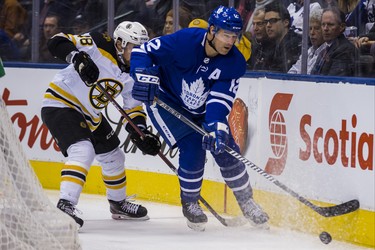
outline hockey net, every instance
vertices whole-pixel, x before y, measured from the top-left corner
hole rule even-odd
[[[77,226],[73,219],[56,208],[49,200],[41,186],[27,159],[14,129],[7,111],[2,99],[0,97],[0,187],[0,249],[46,249],[81,249],[78,237]]]

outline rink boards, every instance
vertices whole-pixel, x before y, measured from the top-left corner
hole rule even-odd
[[[373,84],[360,84],[316,82],[306,78],[288,78],[276,75],[271,79],[261,76],[250,75],[241,79],[241,83],[237,96],[246,104],[248,112],[244,156],[299,194],[319,205],[337,204],[353,199],[359,199],[362,209],[351,214],[330,218],[321,217],[276,186],[249,168],[249,172],[255,192],[255,197],[270,215],[272,224],[316,234],[326,230],[336,239],[368,246],[375,246],[374,155],[375,109],[374,111],[375,89]],[[6,67],[6,76],[1,79],[0,91],[5,102],[23,146],[44,188],[59,189],[60,173],[64,159],[40,120],[40,107],[43,94],[57,69],[13,67]],[[122,147],[126,153],[128,194],[136,193],[139,198],[175,204],[179,203],[178,179],[160,158],[142,155],[130,142],[124,129],[118,129]],[[207,160],[202,196],[218,211],[230,214],[238,214],[239,210],[232,195],[223,183],[218,169],[210,155]],[[100,167],[93,163],[83,192],[105,194],[105,189],[101,179]],[[119,113],[110,105],[104,112],[115,129],[119,127]],[[176,167],[178,152],[164,147],[163,152]],[[242,114],[237,114],[239,120]]]

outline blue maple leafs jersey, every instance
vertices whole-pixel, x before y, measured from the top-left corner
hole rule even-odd
[[[159,98],[164,101],[173,102],[174,104],[182,107],[192,114],[193,117],[205,115],[205,121],[208,123],[214,121],[225,121],[231,109],[238,87],[240,77],[244,75],[246,68],[246,63],[242,55],[234,45],[227,55],[219,55],[211,58],[206,55],[204,47],[206,36],[206,30],[198,28],[186,28],[169,35],[155,38],[144,44],[139,48],[133,49],[131,57],[131,67],[130,72],[133,74],[136,68],[146,68],[157,66],[158,68],[160,80],[160,93]]]

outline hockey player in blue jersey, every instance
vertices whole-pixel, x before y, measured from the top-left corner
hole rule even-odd
[[[132,50],[130,75],[135,79],[132,93],[133,97],[145,103],[151,120],[169,146],[179,148],[179,163],[178,174],[183,215],[187,218],[187,223],[190,228],[203,231],[207,218],[198,202],[200,195],[204,171],[206,150],[211,151],[225,182],[232,190],[245,217],[254,225],[267,226],[268,216],[253,199],[253,194],[248,173],[244,164],[231,156],[225,150],[225,144],[239,153],[239,148],[236,144],[228,128],[228,123],[226,118],[230,111],[237,91],[240,77],[244,75],[246,68],[246,63],[243,56],[233,44],[240,38],[242,29],[242,21],[238,12],[233,8],[221,6],[214,10],[209,19],[209,30],[198,28],[183,29],[169,35],[156,38]],[[153,102],[155,96],[209,132],[209,136],[203,137],[181,121]]]

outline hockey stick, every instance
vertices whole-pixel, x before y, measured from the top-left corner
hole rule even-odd
[[[225,226],[230,227],[235,227],[240,226],[246,223],[241,217],[229,218],[225,218],[219,215],[204,198],[200,196],[199,200],[213,215],[219,222]],[[99,83],[95,84],[105,95],[108,99],[119,112],[128,122],[142,138],[144,138],[144,134],[139,128],[131,119],[114,98],[109,94],[107,92],[103,86]],[[178,177],[178,173],[176,168],[160,150],[157,155],[168,165],[168,166]]]
[[[277,186],[282,189],[319,214],[325,217],[330,217],[337,216],[345,214],[356,211],[360,205],[358,200],[354,199],[347,202],[329,207],[322,207],[315,205],[308,200],[297,193],[279,181],[251,162],[247,159],[242,156],[232,149],[226,145],[225,150],[235,158],[242,162],[276,185]],[[174,109],[159,99],[155,98],[156,103],[181,121],[202,135],[206,135],[207,132]]]

